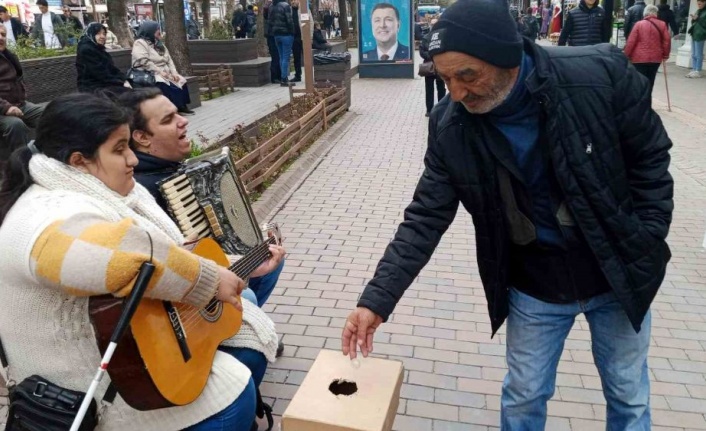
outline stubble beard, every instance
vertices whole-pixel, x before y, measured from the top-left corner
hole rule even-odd
[[[501,70],[496,76],[496,81],[490,90],[489,95],[484,97],[484,102],[471,108],[464,103],[462,104],[468,112],[472,114],[485,114],[500,106],[505,101],[512,91],[515,84],[512,71],[508,70]]]

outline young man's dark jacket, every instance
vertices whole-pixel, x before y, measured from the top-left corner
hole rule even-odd
[[[12,17],[10,19],[14,37],[15,37],[15,40],[23,36],[29,36],[28,32],[24,27],[19,19]]]
[[[77,76],[77,86],[80,92],[92,92],[99,89],[103,89],[111,87],[122,87],[126,80],[125,74],[115,66],[112,57],[106,50],[104,46],[100,46],[86,38],[84,38],[79,41],[76,60]]]
[[[612,35],[612,30],[611,23],[606,14],[604,9],[597,4],[591,8],[586,5],[585,1],[581,0],[578,7],[569,11],[558,41],[559,46],[569,45],[570,46],[583,46],[609,42]]]
[[[169,177],[177,172],[181,164],[180,162],[174,162],[159,158],[143,152],[134,151],[140,163],[136,166],[134,175],[136,181],[147,189],[156,199],[160,207],[166,212],[168,212],[168,206],[159,189],[157,183]]]
[[[665,4],[661,4],[656,7],[658,7],[658,18],[664,22],[669,25],[673,35],[679,34],[679,27],[676,21],[675,13],[671,10],[669,5]]]
[[[640,21],[644,18],[644,10],[646,7],[646,3],[643,1],[638,1],[626,11],[626,16],[624,22],[624,35],[626,40],[628,39],[629,35],[633,28],[636,23]]]
[[[525,40],[525,51],[534,58],[535,68],[525,82],[532,97],[540,106],[540,126],[538,142],[562,204],[553,208],[557,224],[573,228],[592,256],[599,277],[616,296],[637,331],[663,279],[670,252],[665,240],[671,221],[673,206],[673,181],[668,171],[670,141],[657,114],[650,107],[650,90],[647,82],[634,69],[620,50],[607,44],[573,48],[544,48]],[[455,217],[460,201],[473,218],[479,272],[485,289],[493,334],[497,331],[508,315],[508,293],[511,286],[511,258],[517,248],[535,247],[532,235],[536,233],[530,206],[516,198],[523,190],[508,142],[485,115],[472,115],[447,96],[432,110],[424,171],[401,225],[378,265],[375,275],[364,291],[358,304],[387,319],[404,292],[430,258],[441,238]],[[566,302],[591,292],[569,290],[560,291]],[[578,279],[575,284],[582,289],[591,288]]]
[[[287,2],[286,0],[275,0],[269,10],[268,17],[268,24],[270,27],[270,36],[287,36],[289,35],[294,36],[295,32],[291,6]]]

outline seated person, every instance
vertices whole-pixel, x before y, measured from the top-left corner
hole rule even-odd
[[[322,29],[320,23],[316,22],[314,25],[314,29],[312,43],[312,48],[316,50],[321,50],[328,51],[331,49],[332,45],[328,43],[325,37]]]
[[[18,382],[35,373],[67,389],[84,391],[89,387],[101,358],[89,319],[88,300],[91,295],[128,295],[141,263],[150,259],[149,233],[156,251],[152,259],[156,269],[145,295],[150,298],[182,302],[202,308],[214,297],[243,310],[245,324],[238,335],[229,340],[229,344],[251,349],[273,361],[276,342],[275,326],[260,309],[238,298],[245,283],[230,271],[181,247],[184,240],[178,228],[156,204],[147,191],[134,180],[133,173],[138,161],[130,146],[129,113],[107,99],[88,94],[73,94],[60,97],[49,103],[38,125],[36,140],[14,152],[5,170],[12,173],[0,188],[0,243],[5,244],[0,262],[0,333],[9,362],[11,378]],[[217,351],[213,359],[212,371],[201,395],[192,403],[160,410],[138,411],[128,406],[120,396],[104,411],[99,431],[160,429],[200,431],[210,429],[248,430],[254,424],[257,378],[233,353]],[[95,396],[100,400],[110,381],[105,375]],[[253,339],[240,335],[256,332]]]
[[[166,46],[162,43],[162,35],[157,22],[153,21],[144,21],[140,26],[137,37],[132,47],[132,63],[134,68],[150,71],[155,73],[156,85],[162,92],[177,108],[179,113],[188,114],[195,113],[186,106],[191,102],[185,78],[179,74]]]
[[[139,161],[135,169],[135,179],[153,195],[162,209],[167,213],[167,204],[157,187],[158,182],[174,174],[191,152],[191,143],[187,136],[188,120],[178,114],[176,107],[155,88],[143,88],[122,95],[118,101],[121,105],[131,110],[133,114],[131,126],[131,145]],[[282,247],[270,246],[274,256],[273,261],[282,262],[267,273],[253,274],[243,297],[260,306],[264,305],[274,289],[284,264],[283,259],[284,251]],[[284,346],[280,343],[277,350],[277,356],[281,355]]]
[[[15,149],[25,145],[30,139],[31,129],[35,128],[44,108],[44,104],[34,104],[26,101],[25,87],[22,80],[23,72],[21,64],[17,56],[7,48],[7,30],[5,26],[0,25],[0,133],[2,137],[0,144],[0,164],[6,161]]]
[[[124,74],[114,64],[112,56],[106,50],[107,30],[102,24],[94,22],[87,27],[78,44],[76,63],[78,82],[78,90],[82,92],[94,92],[101,89],[118,95],[131,89]]]

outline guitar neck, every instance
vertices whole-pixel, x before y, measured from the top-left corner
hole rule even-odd
[[[269,238],[262,243],[254,248],[235,263],[229,267],[229,270],[233,272],[242,279],[246,279],[254,270],[268,259],[270,258],[271,254],[269,250],[269,245],[277,243],[275,238]]]

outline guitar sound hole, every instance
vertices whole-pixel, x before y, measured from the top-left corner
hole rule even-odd
[[[223,308],[222,307],[222,303],[216,299],[212,299],[209,303],[205,308],[201,310],[201,314],[204,319],[210,322],[214,322],[219,319],[222,313]]]

